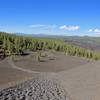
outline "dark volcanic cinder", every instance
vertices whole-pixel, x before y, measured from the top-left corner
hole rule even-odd
[[[1,92],[0,90],[0,100],[69,100],[65,91],[60,84],[60,82],[56,79],[49,77],[51,76],[45,75],[36,75],[32,80],[26,81],[18,85],[17,86],[2,90]]]

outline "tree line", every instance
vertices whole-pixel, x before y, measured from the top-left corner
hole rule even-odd
[[[14,55],[19,55],[24,54],[24,51],[27,50],[33,51],[42,50],[49,50],[47,49],[51,50],[49,49],[53,50],[52,49],[56,51],[60,51],[63,52],[68,55],[73,56],[85,57],[90,59],[99,60],[100,58],[100,53],[98,52],[93,51],[83,48],[68,44],[61,40],[48,39],[44,38],[45,39],[41,38],[26,37],[24,36],[18,36],[14,34],[4,33],[6,32],[0,32],[0,49],[3,49],[4,50],[4,54],[7,56]]]

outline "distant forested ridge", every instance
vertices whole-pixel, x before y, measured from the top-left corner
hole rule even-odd
[[[99,36],[97,37],[83,36],[70,36],[63,38],[64,41],[70,44],[76,45],[83,48],[90,49],[94,51],[96,51],[100,52],[100,37]]]
[[[19,36],[14,34],[4,33],[6,32],[0,32],[0,49],[4,50],[4,54],[7,56],[13,55],[17,55],[15,54],[19,55],[23,54],[25,50],[35,51],[40,50],[49,50],[47,49],[52,50],[59,51],[63,52],[68,55],[74,56],[85,57],[91,59],[99,60],[100,58],[100,53],[98,52],[93,51],[88,49],[83,48],[72,45],[66,43],[62,40],[53,39],[41,38],[28,37],[27,35],[27,37],[23,36]]]

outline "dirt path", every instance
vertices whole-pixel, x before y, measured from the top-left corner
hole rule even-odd
[[[48,74],[50,73],[51,74],[55,75],[57,73],[51,72],[41,72],[30,70],[16,66],[12,60],[11,58],[7,60],[9,64],[10,66],[11,64],[11,68],[13,68],[17,70],[18,70],[29,73],[34,74],[44,74],[42,73],[46,74],[45,73]]]
[[[50,76],[51,77],[53,78],[55,77],[59,80],[61,81],[61,86],[65,87],[64,88],[68,93],[72,99],[73,100],[100,100],[100,61],[92,61],[88,63],[86,63],[83,65],[71,68],[66,69],[68,70],[57,72],[41,72],[40,70],[40,72],[29,69],[26,69],[26,67],[21,67],[17,65],[16,66],[10,58],[7,62],[10,66],[9,68],[11,68],[10,70],[12,69],[17,71],[20,72],[27,74],[32,74],[32,76],[36,76],[37,78],[37,75],[43,76],[42,78],[46,76],[48,76],[48,80]],[[69,63],[67,63],[63,65],[66,67],[69,66]],[[62,67],[61,65],[57,63],[60,67]],[[53,64],[52,66],[52,71],[53,69]],[[7,69],[8,70],[6,66],[5,69]],[[72,63],[71,60],[70,62]],[[56,68],[58,68],[57,66]]]
[[[37,74],[39,75],[35,75],[32,77],[34,78],[28,81],[25,81],[25,82],[18,85],[17,86],[2,90],[1,92],[0,90],[0,100],[71,100],[67,93],[61,85],[59,81],[60,80],[55,79],[55,77],[54,76],[45,74],[41,75]]]
[[[6,89],[0,91],[0,99],[4,100],[6,99],[12,100],[14,99],[27,100],[31,99],[30,100],[34,99],[43,100],[51,99],[49,100],[53,99],[51,100],[70,100],[70,98],[66,91],[65,90],[60,82],[61,82],[58,77],[56,73],[48,72],[37,72],[29,70],[22,68],[17,67],[10,58],[8,61],[8,62],[11,66],[11,68],[15,68],[14,69],[29,73],[32,73],[33,75],[33,79],[32,79],[28,81],[26,81],[20,84],[15,86],[16,87],[13,87]]]
[[[26,69],[18,67],[14,64],[11,58],[9,59],[8,60],[9,66],[10,64],[12,68],[22,71],[29,73],[33,73],[31,74],[37,73],[41,73],[39,72],[33,71]]]
[[[62,83],[66,90],[69,94],[71,97],[72,98],[75,100],[100,100],[100,61],[96,61],[98,62],[93,62],[79,67],[66,71],[60,72],[59,71],[58,76],[62,81]]]
[[[26,69],[33,71],[40,72],[57,72],[69,70],[71,69],[79,66],[82,65],[89,63],[89,60],[82,58],[70,56],[60,53],[57,52],[56,54],[48,54],[48,55],[47,57],[43,57],[41,58],[43,61],[44,62],[40,61],[42,62],[37,61],[37,59],[32,55],[23,57],[19,57],[17,61],[15,57],[15,61],[14,58],[12,59],[15,65],[21,68]]]
[[[0,61],[0,90],[6,88],[17,84],[24,81],[32,78],[33,74],[34,73],[27,73],[24,71],[18,70],[14,68],[12,68],[10,64],[9,64],[7,59],[3,59],[5,60]]]

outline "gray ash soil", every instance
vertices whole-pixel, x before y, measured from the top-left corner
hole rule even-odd
[[[16,87],[12,87],[5,89],[1,90],[0,93],[0,100],[69,100],[69,97],[68,97],[66,92],[60,84],[59,80],[54,78],[52,75],[35,75],[32,80],[29,80],[24,82],[20,84],[15,86]]]
[[[34,55],[36,56],[38,54],[33,53],[28,56],[23,57],[19,57],[19,60],[13,60],[14,64],[19,67],[22,68],[34,71],[41,72],[59,72],[63,71],[67,70],[66,71],[79,66],[84,65],[90,62],[88,61],[90,60],[83,58],[82,58],[71,56],[65,55],[64,53],[58,52],[53,53],[48,51],[49,52],[46,52],[48,56],[46,57],[41,57],[42,62],[41,60],[40,62],[38,61],[37,61],[36,57],[34,57]]]

